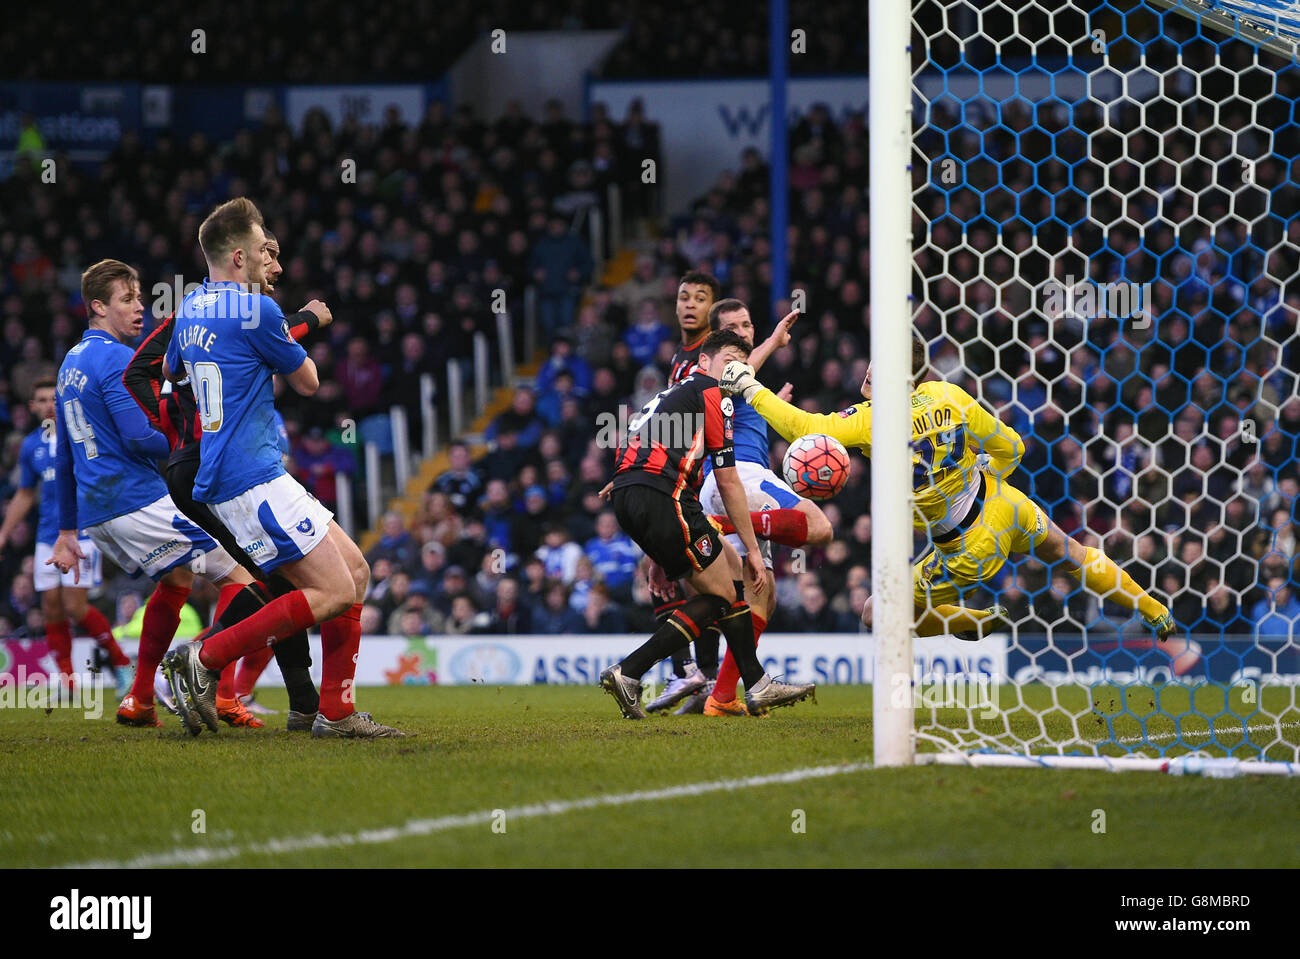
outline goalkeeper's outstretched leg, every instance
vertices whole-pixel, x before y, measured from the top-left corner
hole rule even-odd
[[[972,609],[956,604],[963,591],[991,579],[1004,564],[990,546],[987,528],[974,527],[960,541],[967,549],[934,550],[914,566],[914,619],[917,636],[952,635],[971,641],[1008,626],[1006,608]],[[1070,537],[1034,507],[1034,515],[1040,525],[1036,533],[1017,523],[1012,531],[1021,551],[1047,563],[1058,564],[1099,599],[1108,599],[1138,613],[1162,642],[1175,632],[1176,626],[1167,607],[1150,595],[1098,548],[1087,547]],[[872,624],[872,600],[869,596],[864,605],[861,622],[868,630]],[[1030,502],[1015,490],[1006,489],[1003,495]]]
[[[1086,589],[1100,599],[1109,600],[1140,614],[1149,627],[1156,631],[1158,640],[1163,641],[1173,634],[1176,627],[1169,610],[1141,587],[1099,548],[1085,546],[1067,535],[1054,523],[1049,520],[1046,537],[1033,549],[1035,557],[1050,563],[1058,563]]]

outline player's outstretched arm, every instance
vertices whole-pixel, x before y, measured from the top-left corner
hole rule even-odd
[[[799,311],[792,311],[779,322],[771,335],[751,352],[748,358],[748,363],[755,371],[759,370],[770,356],[778,349],[788,344],[791,339],[790,329],[799,315]]]
[[[869,452],[871,437],[871,407],[868,401],[835,414],[818,414],[806,412],[782,400],[770,390],[758,383],[751,370],[747,365],[734,361],[727,364],[720,379],[721,390],[728,395],[739,394],[779,433],[788,441],[810,433],[822,433],[833,437],[848,447],[859,447]]]
[[[750,586],[757,593],[761,593],[766,586],[766,575],[750,516],[746,491],[735,467],[715,467],[714,472],[719,493],[722,499],[727,515],[747,550],[745,562],[750,568],[752,582]]]
[[[319,300],[312,300],[305,305],[302,310],[295,314],[286,318],[289,328],[289,334],[292,339],[299,342],[306,336],[317,329],[326,327],[333,321],[332,312],[324,302]]]

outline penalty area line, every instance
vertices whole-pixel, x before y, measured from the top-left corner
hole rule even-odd
[[[489,824],[503,813],[507,820],[556,816],[578,811],[695,796],[833,777],[873,769],[874,765],[865,761],[832,766],[811,767],[773,774],[684,784],[677,786],[568,800],[553,800],[504,809],[408,821],[404,825],[331,835],[317,834],[273,839],[242,845],[182,848],[146,854],[125,860],[99,860],[68,864],[62,867],[70,869],[126,868],[156,868],[174,866],[200,866],[225,861],[246,855],[278,855],[309,850],[347,848],[435,834],[454,829]]]

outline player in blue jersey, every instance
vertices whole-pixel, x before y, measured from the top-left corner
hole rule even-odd
[[[215,583],[251,582],[251,578],[217,542],[177,511],[156,463],[170,452],[166,438],[152,426],[123,383],[123,373],[134,352],[125,342],[141,334],[143,309],[137,271],[123,262],[109,259],[94,264],[82,275],[82,292],[90,325],[80,342],[69,350],[58,373],[56,414],[59,532],[49,563],[66,572],[84,558],[78,542],[78,529],[84,527],[90,539],[129,575],[147,574],[159,584],[146,605],[133,687],[118,708],[117,721],[126,725],[159,726],[154,705],[154,675],[178,627],[180,610],[189,595],[196,569]]]
[[[755,594],[752,583],[746,582],[746,599],[751,605],[756,643],[775,612],[776,602],[772,553],[772,542],[793,547],[829,545],[833,537],[832,525],[817,504],[796,494],[783,479],[770,468],[771,454],[766,421],[741,398],[734,398],[735,466],[748,494],[752,525],[760,543],[767,581],[765,590]],[[698,702],[691,704],[711,716],[746,715],[744,700],[735,696],[739,672],[729,650],[711,691],[694,694]],[[754,327],[745,303],[732,297],[715,302],[708,313],[711,330],[732,330],[750,345],[754,340]],[[744,558],[746,548],[732,529],[707,460],[700,496],[701,505],[723,527],[726,537]],[[776,349],[789,343],[789,331],[799,313],[793,311],[780,322],[772,335],[750,353],[749,363],[757,370]]]
[[[77,573],[62,573],[48,564],[58,533],[58,512],[56,476],[55,380],[51,378],[35,382],[28,407],[41,425],[24,439],[20,452],[20,482],[0,525],[0,550],[34,505],[38,511],[33,575],[35,591],[40,594],[47,644],[61,675],[73,674],[71,654],[73,623],[83,635],[93,637],[114,670],[119,699],[125,695],[130,685],[130,661],[113,638],[111,625],[103,613],[88,602],[88,589],[102,585],[101,561],[98,549],[83,535],[79,542],[84,556]]]
[[[267,240],[260,211],[248,198],[236,198],[217,207],[200,226],[199,239],[210,272],[206,281],[182,300],[166,362],[169,377],[189,377],[196,398],[203,433],[200,467],[194,484],[194,500],[207,504],[264,574],[279,573],[295,587],[236,625],[178,649],[165,662],[183,714],[216,730],[216,686],[221,668],[251,651],[315,624],[321,624],[323,661],[319,708],[312,729],[313,737],[375,737],[404,735],[355,710],[353,690],[360,635],[360,613],[370,571],[359,549],[333,520],[333,515],[284,470],[275,421],[272,380],[277,373],[300,395],[313,395],[320,385],[315,365],[292,336],[278,304],[264,293]],[[314,300],[304,308],[327,317],[328,307]]]

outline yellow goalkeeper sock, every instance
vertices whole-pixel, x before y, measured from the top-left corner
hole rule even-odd
[[[1138,611],[1146,620],[1154,620],[1168,612],[1167,608],[1152,597],[1100,550],[1094,547],[1085,549],[1085,565],[1080,569],[1071,571],[1084,587],[1099,597],[1115,602],[1128,609]]]
[[[928,610],[918,617],[915,628],[917,635],[924,637],[951,634],[978,629],[981,623],[992,615],[992,610],[978,610],[947,604],[943,604]]]

